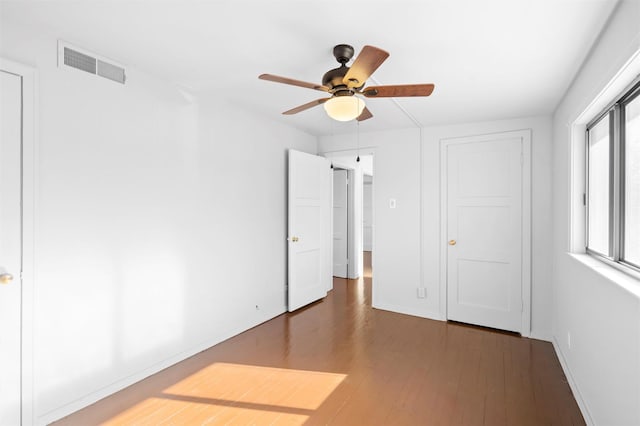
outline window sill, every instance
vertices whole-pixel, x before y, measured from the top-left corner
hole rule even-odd
[[[640,274],[631,270],[627,271],[623,271],[614,266],[609,264],[604,261],[597,259],[590,255],[586,254],[568,253],[571,258],[591,269],[600,275],[619,286],[636,297],[640,298]]]

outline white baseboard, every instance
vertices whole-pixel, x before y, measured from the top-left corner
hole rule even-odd
[[[532,339],[540,340],[553,343],[553,337],[551,334],[547,333],[534,332],[532,331],[530,335],[528,337]]]
[[[35,425],[47,425],[53,422],[69,415],[94,403],[167,368],[192,356],[269,320],[285,312],[283,311],[272,312],[267,313],[265,318],[258,321],[245,324],[242,326],[229,330],[178,354],[170,357],[153,365],[131,375],[118,380],[109,385],[72,402],[57,408],[42,415],[37,417],[34,422]]]
[[[557,341],[556,336],[553,336],[551,341],[565,375],[581,412],[585,421],[588,426],[595,426],[595,423],[588,408],[588,406],[581,393],[573,377],[570,369],[568,365]]]

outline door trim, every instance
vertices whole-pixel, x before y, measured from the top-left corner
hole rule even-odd
[[[35,183],[37,179],[37,171],[35,167],[37,154],[36,150],[37,130],[37,111],[36,106],[38,102],[37,79],[37,71],[33,68],[0,57],[0,69],[7,72],[20,76],[22,80],[22,162],[21,166],[22,190],[22,269],[21,273],[22,295],[21,299],[22,309],[21,325],[22,329],[21,344],[22,344],[21,377],[22,392],[21,397],[21,413],[23,425],[29,425],[34,423],[34,396],[33,339],[34,317],[33,305],[34,273],[35,197]]]
[[[442,315],[442,319],[446,321],[448,317],[447,308],[447,220],[448,214],[447,207],[448,203],[447,196],[447,147],[451,145],[490,141],[495,139],[520,138],[522,145],[523,160],[522,165],[522,269],[521,273],[522,283],[522,303],[521,336],[526,337],[531,336],[531,208],[531,129],[518,130],[455,138],[440,139],[440,175],[441,179],[440,196],[441,215],[440,226],[440,311]]]

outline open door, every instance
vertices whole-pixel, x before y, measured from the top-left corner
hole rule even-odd
[[[289,149],[288,232],[288,311],[292,312],[327,295],[327,289],[331,288],[332,272],[331,245],[332,238],[331,221],[331,205],[332,175],[329,161],[325,158]]]

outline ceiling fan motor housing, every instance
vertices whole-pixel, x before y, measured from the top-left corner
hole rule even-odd
[[[330,88],[330,89],[334,89],[340,86],[344,86],[343,80],[345,75],[350,68],[343,64],[342,66],[334,69],[330,70],[324,74],[322,81],[323,85]]]

